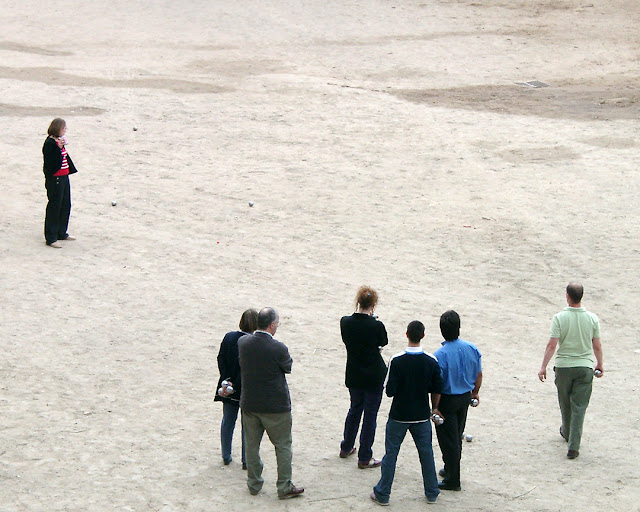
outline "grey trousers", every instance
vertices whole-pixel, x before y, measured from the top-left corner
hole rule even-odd
[[[262,477],[263,465],[259,452],[262,438],[265,431],[275,448],[277,464],[277,487],[278,495],[282,496],[288,493],[292,487],[292,417],[291,412],[279,413],[253,413],[242,410],[242,415],[245,437],[245,448],[247,468],[247,483],[250,493],[254,495],[260,491],[264,482]]]
[[[555,383],[558,393],[558,400],[561,413],[563,434],[569,445],[568,450],[579,450],[586,410],[589,404],[592,391],[593,369],[586,367],[579,367],[561,368],[555,367]]]

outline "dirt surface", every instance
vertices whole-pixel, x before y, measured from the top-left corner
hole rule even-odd
[[[640,156],[640,7],[635,0],[572,1],[253,1],[113,2],[24,0],[3,6],[0,76],[4,191],[0,219],[0,512],[119,511],[370,510],[369,494],[380,472],[356,469],[356,461],[337,458],[349,396],[343,384],[345,352],[339,336],[338,318],[352,312],[355,291],[363,282],[374,286],[382,297],[377,311],[391,336],[385,359],[403,349],[406,323],[419,318],[427,325],[426,351],[439,347],[438,315],[452,307],[462,315],[462,335],[482,350],[485,378],[479,408],[470,411],[462,467],[462,493],[443,493],[435,506],[452,511],[640,510],[637,392],[640,355],[637,282],[640,259],[638,207]],[[304,497],[284,503],[276,499],[274,453],[264,440],[265,488],[256,498],[249,495],[239,461],[239,430],[234,445],[234,463],[223,467],[219,444],[220,404],[214,402],[218,345],[246,307],[276,306],[283,320],[276,337],[288,345],[295,363],[290,381],[294,422],[294,483],[307,487]],[[564,306],[564,286],[574,278],[585,285],[584,305],[601,319],[606,374],[595,383],[578,460],[566,460],[554,385],[536,380],[553,314]],[[52,117],[67,119],[70,154],[80,172],[71,177],[73,207],[69,231],[78,239],[57,250],[45,246],[42,231],[45,203],[41,148]],[[416,449],[408,438],[400,455],[390,506],[410,512],[425,508]],[[382,457],[389,400],[384,398],[373,453]],[[517,84],[534,79],[549,85],[539,89]]]

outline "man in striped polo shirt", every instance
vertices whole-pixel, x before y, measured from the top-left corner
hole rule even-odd
[[[381,505],[388,505],[399,451],[407,431],[411,433],[418,451],[422,472],[424,491],[428,503],[436,503],[439,492],[432,447],[432,429],[429,421],[433,414],[438,413],[438,405],[442,388],[442,380],[438,363],[434,356],[425,353],[420,346],[426,328],[420,321],[412,321],[407,328],[408,347],[402,352],[393,356],[390,361],[386,385],[386,395],[393,398],[386,429],[385,446],[386,452],[381,464],[381,477],[370,496],[373,501]],[[429,404],[429,393],[431,397],[432,410]]]

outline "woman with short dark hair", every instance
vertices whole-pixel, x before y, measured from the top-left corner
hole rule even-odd
[[[350,316],[343,317],[340,322],[341,333],[347,352],[345,382],[350,394],[350,407],[345,421],[344,434],[339,457],[345,458],[356,452],[355,441],[363,414],[358,455],[358,467],[362,469],[378,467],[382,461],[373,458],[372,446],[375,438],[377,415],[380,406],[387,369],[381,355],[381,350],[388,342],[385,326],[374,315],[374,310],[378,300],[377,292],[368,286],[362,286],[358,291],[356,298],[356,311]]]
[[[247,334],[252,334],[258,327],[258,312],[254,309],[249,309],[243,312],[239,324],[239,331],[233,331],[226,334],[221,344],[217,358],[220,375],[217,386],[217,391],[214,400],[223,402],[223,414],[221,426],[221,446],[223,462],[226,466],[232,461],[231,452],[233,435],[239,408],[241,392],[240,366],[238,356],[238,339]],[[244,431],[242,431],[242,461],[243,469],[246,469]],[[227,385],[221,385],[226,379]]]

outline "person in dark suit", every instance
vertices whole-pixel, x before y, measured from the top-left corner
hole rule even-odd
[[[340,322],[341,335],[347,351],[347,358],[345,376],[345,383],[350,395],[350,407],[346,417],[343,438],[340,447],[340,457],[345,458],[355,453],[356,449],[354,444],[362,418],[362,424],[358,454],[358,465],[360,469],[380,467],[381,460],[374,459],[372,448],[375,437],[378,411],[380,407],[387,368],[380,353],[383,346],[388,344],[387,333],[384,324],[374,316],[374,310],[378,300],[377,292],[368,286],[362,286],[358,291],[356,298],[356,310],[352,315],[343,317]]]
[[[254,334],[244,336],[238,341],[239,359],[243,389],[240,401],[246,446],[247,484],[251,495],[258,495],[264,483],[262,476],[263,466],[259,453],[261,441],[265,430],[275,449],[277,464],[277,492],[280,499],[299,497],[304,491],[304,487],[296,487],[292,482],[292,420],[290,395],[285,375],[291,372],[292,362],[287,346],[273,338],[279,325],[279,317],[275,309],[268,307],[262,309],[258,315],[258,328]]]
[[[45,218],[44,231],[45,240],[47,245],[54,248],[63,248],[59,241],[70,241],[76,239],[67,233],[71,207],[69,175],[78,172],[66,149],[67,141],[66,136],[66,122],[60,118],[56,118],[51,123],[48,129],[48,135],[42,148],[43,158],[43,170],[45,177],[45,185],[48,201]]]
[[[257,328],[258,312],[254,309],[249,309],[243,312],[239,324],[240,330],[229,332],[225,335],[220,346],[217,362],[220,375],[216,389],[223,392],[218,391],[213,401],[223,402],[223,414],[221,426],[221,448],[223,461],[226,466],[232,461],[232,440],[240,404],[241,390],[241,377],[238,353],[238,341],[242,336],[253,333]],[[242,461],[243,469],[246,469],[244,432],[242,432]],[[222,386],[222,381],[228,381],[228,386]],[[228,391],[229,385],[234,392]]]

